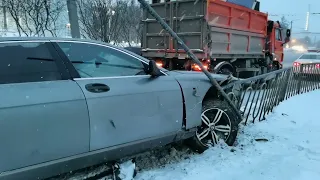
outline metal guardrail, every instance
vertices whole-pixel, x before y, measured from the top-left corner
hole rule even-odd
[[[265,119],[266,114],[272,111],[274,107],[284,100],[294,95],[319,88],[320,79],[314,79],[313,72],[318,73],[320,68],[317,64],[311,64],[305,65],[303,64],[299,67],[284,69],[270,73],[243,80],[240,80],[234,83],[230,84],[223,88],[218,83],[204,67],[202,64],[189,48],[171,28],[156,12],[145,0],[138,0],[144,9],[145,8],[171,36],[173,38],[177,41],[186,52],[192,60],[192,61],[198,65],[206,76],[207,76],[211,83],[218,91],[227,103],[228,103],[239,119],[242,118],[245,124],[250,120],[255,123],[256,119],[260,121]],[[231,87],[232,91],[227,94],[227,93]],[[311,83],[307,82],[307,81],[315,80]]]
[[[297,67],[283,69],[269,73],[242,80],[237,81],[222,87],[227,92],[229,91],[228,95],[235,105],[240,111],[243,117],[243,123],[246,124],[249,122],[255,123],[253,122],[265,120],[267,114],[273,111],[274,107],[278,105],[281,102],[293,96],[315,90],[320,88],[320,64],[314,64],[302,64]]]

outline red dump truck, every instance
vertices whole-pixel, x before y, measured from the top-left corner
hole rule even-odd
[[[258,1],[252,9],[221,0],[194,0],[162,1],[151,0],[151,5],[154,9],[169,25],[178,35],[201,61],[208,70],[215,73],[230,74],[240,77],[248,77],[268,72],[282,68],[283,57],[283,45],[289,41],[291,30],[283,31],[279,22],[268,20],[268,14],[259,11],[260,4]],[[158,65],[171,70],[189,70],[196,71],[200,70],[199,66],[193,63],[186,53],[180,46],[160,25],[146,10],[143,19],[144,26],[143,31],[141,52],[142,56],[156,61]]]

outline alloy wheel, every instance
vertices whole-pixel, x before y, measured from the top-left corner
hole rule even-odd
[[[212,108],[204,111],[201,115],[202,125],[198,130],[196,133],[196,137],[203,146],[207,147],[216,145],[219,141],[219,139],[226,140],[228,139],[231,133],[231,122],[229,117],[226,112],[221,109],[217,108]]]

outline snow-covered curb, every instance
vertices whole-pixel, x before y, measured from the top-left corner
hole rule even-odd
[[[211,180],[215,179],[222,180],[240,180],[244,179],[249,180],[270,180],[274,179],[281,180],[289,180],[320,179],[320,145],[319,141],[320,133],[320,120],[318,113],[320,106],[320,91],[316,91],[294,97],[282,103],[267,117],[267,121],[249,125],[243,129],[240,133],[235,147],[229,147],[222,143],[217,147],[212,148],[200,155],[187,155],[177,158],[175,154],[171,155],[173,162],[166,165],[165,166],[139,172],[135,179],[140,180],[204,180]]]

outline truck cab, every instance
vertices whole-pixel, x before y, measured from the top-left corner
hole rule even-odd
[[[279,21],[273,21],[269,20],[268,23],[267,33],[266,50],[266,56],[270,56],[271,62],[270,61],[270,66],[274,69],[280,69],[282,68],[282,64],[284,59],[283,46],[290,41],[291,32],[288,28],[285,32],[280,23]]]

